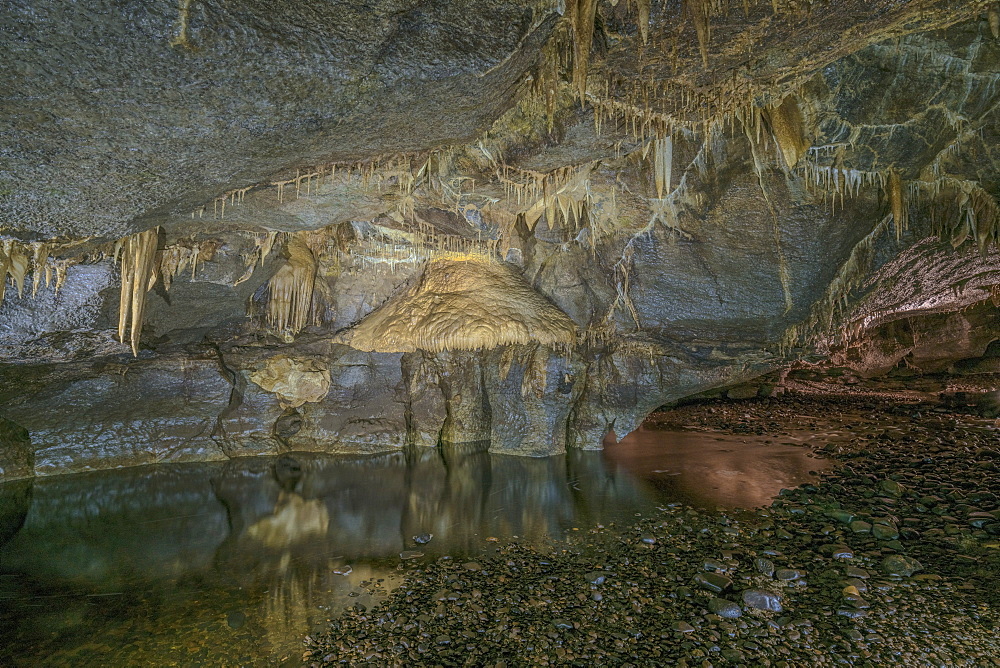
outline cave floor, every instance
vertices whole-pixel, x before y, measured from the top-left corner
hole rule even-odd
[[[392,665],[1000,665],[1000,494],[998,421],[982,417],[982,395],[941,403],[933,393],[901,394],[892,386],[801,385],[800,390],[776,398],[696,403],[652,414],[639,431],[600,452],[572,451],[560,457],[530,458],[490,454],[483,444],[414,449],[369,456],[311,454],[144,467],[40,478],[0,486],[0,665],[25,665]]]
[[[935,403],[912,402],[877,393],[849,396],[789,396],[773,399],[695,404],[653,414],[644,428],[700,430],[725,435],[750,434],[809,445],[836,463],[815,482],[784,490],[769,506],[753,510],[698,508],[677,503],[663,505],[628,527],[599,527],[577,534],[569,544],[546,549],[510,542],[473,561],[443,557],[428,563],[408,562],[402,585],[376,608],[351,608],[326,631],[309,639],[305,661],[311,665],[630,665],[747,666],[854,665],[889,666],[1000,665],[1000,484],[997,421]]]

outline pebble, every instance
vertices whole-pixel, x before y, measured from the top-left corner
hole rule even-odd
[[[717,598],[712,598],[709,602],[708,609],[715,614],[723,618],[730,619],[739,618],[742,614],[742,610],[737,603],[725,599]]]
[[[888,541],[898,539],[900,534],[899,533],[895,526],[879,524],[874,524],[871,531],[873,536],[878,540],[883,540]]]
[[[842,509],[827,510],[826,515],[832,519],[834,519],[844,524],[849,524],[854,520],[855,516],[854,514]]]
[[[706,590],[717,593],[719,593],[729,588],[733,581],[728,577],[715,573],[699,573],[693,577],[694,583]]]
[[[880,486],[881,490],[894,497],[898,497],[902,495],[903,491],[903,486],[891,479],[886,479],[881,481]]]
[[[908,577],[923,569],[922,564],[915,559],[899,554],[886,556],[882,561],[881,566],[882,571],[888,575]]]
[[[759,610],[774,612],[782,612],[781,598],[780,594],[770,591],[762,589],[747,589],[742,592],[742,601],[749,607]]]
[[[227,624],[232,630],[237,630],[243,627],[246,622],[247,618],[245,613],[241,611],[232,611],[227,616]]]
[[[775,572],[775,576],[778,580],[787,581],[797,580],[806,576],[806,572],[796,569],[779,569]]]
[[[872,528],[871,524],[862,520],[855,520],[850,522],[849,526],[852,531],[856,533],[866,533],[871,532]]]
[[[775,572],[775,566],[773,562],[768,559],[760,557],[754,559],[754,565],[758,572],[767,577],[772,577]]]
[[[855,555],[854,551],[848,546],[840,544],[826,544],[819,547],[820,554],[836,559],[853,559]]]

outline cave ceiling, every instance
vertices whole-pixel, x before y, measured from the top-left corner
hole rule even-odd
[[[991,3],[934,1],[820,2],[795,1],[597,2],[338,2],[316,3],[180,1],[78,3],[17,0],[3,4],[0,54],[11,66],[2,101],[3,161],[0,168],[0,231],[21,240],[95,237],[109,241],[158,225],[172,226],[227,193],[294,178],[296,170],[406,155],[477,142],[517,99],[541,98],[551,112],[566,109],[575,93],[588,113],[608,116],[605,128],[644,138],[726,123],[798,92],[825,69],[875,43],[913,60],[911,69],[947,67],[949,63],[920,61],[955,57],[901,41],[908,36],[996,13]],[[911,138],[878,136],[906,124],[908,108],[850,108],[865,102],[864,90],[842,94],[838,109],[816,109],[811,128],[822,129],[837,121],[870,125],[838,159],[857,170],[916,169]],[[376,205],[360,194],[319,213],[275,212],[261,221],[275,225],[316,227],[328,217],[369,220]],[[563,138],[558,130],[531,135],[527,127],[508,127],[507,147],[520,162]],[[608,154],[591,138],[589,146],[533,161],[546,171]],[[958,93],[942,89],[936,102],[942,114]],[[993,54],[985,54],[970,66],[990,70]],[[469,177],[489,183],[491,175],[467,169]],[[863,55],[876,68],[880,55]],[[868,87],[893,83],[869,78]],[[985,109],[968,109],[973,120]]]

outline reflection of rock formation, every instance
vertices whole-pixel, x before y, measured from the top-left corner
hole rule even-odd
[[[219,464],[178,464],[134,469],[35,479],[30,505],[23,527],[0,552],[0,559],[4,572],[23,572],[48,582],[67,582],[101,591],[116,591],[147,579],[160,580],[200,570],[211,564],[213,552],[226,535],[225,513],[212,493],[209,481]]]
[[[287,547],[313,535],[321,536],[326,534],[329,523],[329,515],[325,505],[317,499],[307,500],[294,493],[282,492],[279,496],[272,515],[263,518],[247,528],[247,535],[259,541],[265,546],[271,548]]]
[[[30,503],[32,494],[33,479],[26,479],[0,485],[0,549],[23,527]]]
[[[171,633],[183,647],[185,634],[199,634],[206,620],[224,620],[235,609],[245,616],[241,652],[263,656],[294,655],[303,636],[340,608],[376,601],[359,586],[363,580],[382,581],[384,591],[396,585],[399,552],[413,547],[411,536],[431,532],[434,540],[418,549],[428,555],[474,555],[491,535],[505,541],[517,534],[519,542],[544,542],[570,528],[627,517],[643,507],[642,492],[604,471],[599,452],[575,452],[566,456],[536,459],[491,454],[481,445],[415,449],[372,456],[336,456],[295,453],[276,458],[242,458],[225,463],[176,465],[127,469],[36,480],[30,502],[25,487],[0,486],[0,528],[17,532],[0,550],[0,573],[17,576],[0,580],[19,583],[17,596],[28,602],[9,616],[0,610],[0,625],[9,622],[19,629],[50,629],[55,623],[29,604],[32,596],[73,593],[78,603],[59,623],[66,651],[102,630],[101,624],[122,628],[133,623],[141,634]],[[122,595],[105,620],[85,615],[88,595]],[[132,664],[150,648],[135,647],[115,663]]]
[[[725,437],[695,432],[660,431],[640,429],[605,451],[609,463],[648,483],[665,496],[694,505],[706,507],[755,507],[767,505],[782,487],[790,488],[816,479],[810,472],[828,468],[828,463],[811,457],[808,448],[779,445],[764,445],[735,436]]]

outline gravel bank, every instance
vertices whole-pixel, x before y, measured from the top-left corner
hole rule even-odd
[[[417,558],[400,561],[407,579],[379,608],[350,610],[324,634],[307,640],[306,665],[370,665],[485,666],[572,665],[789,666],[812,665],[1000,666],[1000,472],[1000,439],[992,422],[938,408],[879,400],[792,398],[689,406],[653,416],[649,424],[676,425],[735,433],[765,433],[780,438],[804,430],[831,435],[815,445],[840,465],[817,484],[783,491],[770,508],[744,511],[707,510],[671,505],[627,528],[596,527],[566,547],[547,551],[511,544],[475,561],[444,557],[428,564]]]

